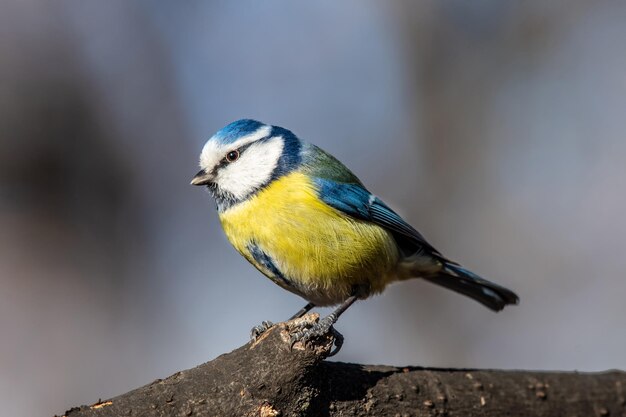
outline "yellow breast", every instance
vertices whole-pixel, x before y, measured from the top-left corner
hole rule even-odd
[[[268,270],[253,260],[249,248],[251,243],[258,245],[271,258],[283,275],[297,287],[291,290],[320,305],[335,304],[347,298],[355,285],[368,284],[373,292],[380,292],[389,281],[395,279],[395,269],[399,256],[396,244],[388,231],[372,223],[355,219],[329,206],[318,198],[314,183],[302,173],[294,172],[273,182],[253,197],[220,213],[220,219],[226,235],[237,250],[268,276]]]

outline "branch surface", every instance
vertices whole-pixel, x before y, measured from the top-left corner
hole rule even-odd
[[[192,369],[186,370],[114,398],[88,406],[75,407],[65,413],[66,417],[155,416],[250,416],[266,417],[289,416],[399,416],[569,416],[626,417],[626,372],[610,371],[599,373],[508,371],[498,370],[442,369],[407,367],[371,366],[324,361],[333,346],[333,338],[329,335],[305,346],[298,344],[289,349],[289,326],[292,322],[279,324],[268,331],[258,340]]]

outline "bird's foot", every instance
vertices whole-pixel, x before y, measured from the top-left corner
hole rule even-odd
[[[254,342],[264,333],[272,327],[275,325],[272,322],[268,321],[263,321],[261,324],[253,327],[250,332],[250,338],[252,342]]]
[[[334,329],[333,324],[337,321],[334,313],[319,320],[303,320],[296,324],[299,330],[291,334],[290,340],[290,344],[292,347],[295,343],[300,342],[305,345],[311,339],[324,336],[329,333],[332,335],[335,348],[333,350],[328,356],[332,356],[339,352],[343,343],[344,339],[340,333]]]

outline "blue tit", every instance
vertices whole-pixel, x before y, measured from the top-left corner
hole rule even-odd
[[[445,257],[418,232],[380,199],[369,192],[357,177],[337,159],[316,146],[301,140],[289,130],[248,119],[234,121],[220,130],[205,143],[200,156],[200,171],[192,180],[191,185],[206,186],[216,203],[218,214],[226,236],[239,253],[277,285],[309,301],[292,319],[302,316],[315,306],[339,306],[333,313],[298,333],[296,339],[305,340],[327,333],[341,314],[357,300],[382,292],[388,284],[413,278],[421,278],[469,297],[496,311],[519,301],[514,292],[484,279]]]

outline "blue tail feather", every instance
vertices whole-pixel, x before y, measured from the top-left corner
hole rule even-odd
[[[489,281],[466,269],[456,264],[450,262],[446,262],[441,270],[438,274],[424,278],[431,282],[467,296],[481,303],[487,307],[495,311],[501,311],[506,305],[513,304],[518,304],[519,298],[515,293],[508,289]]]

